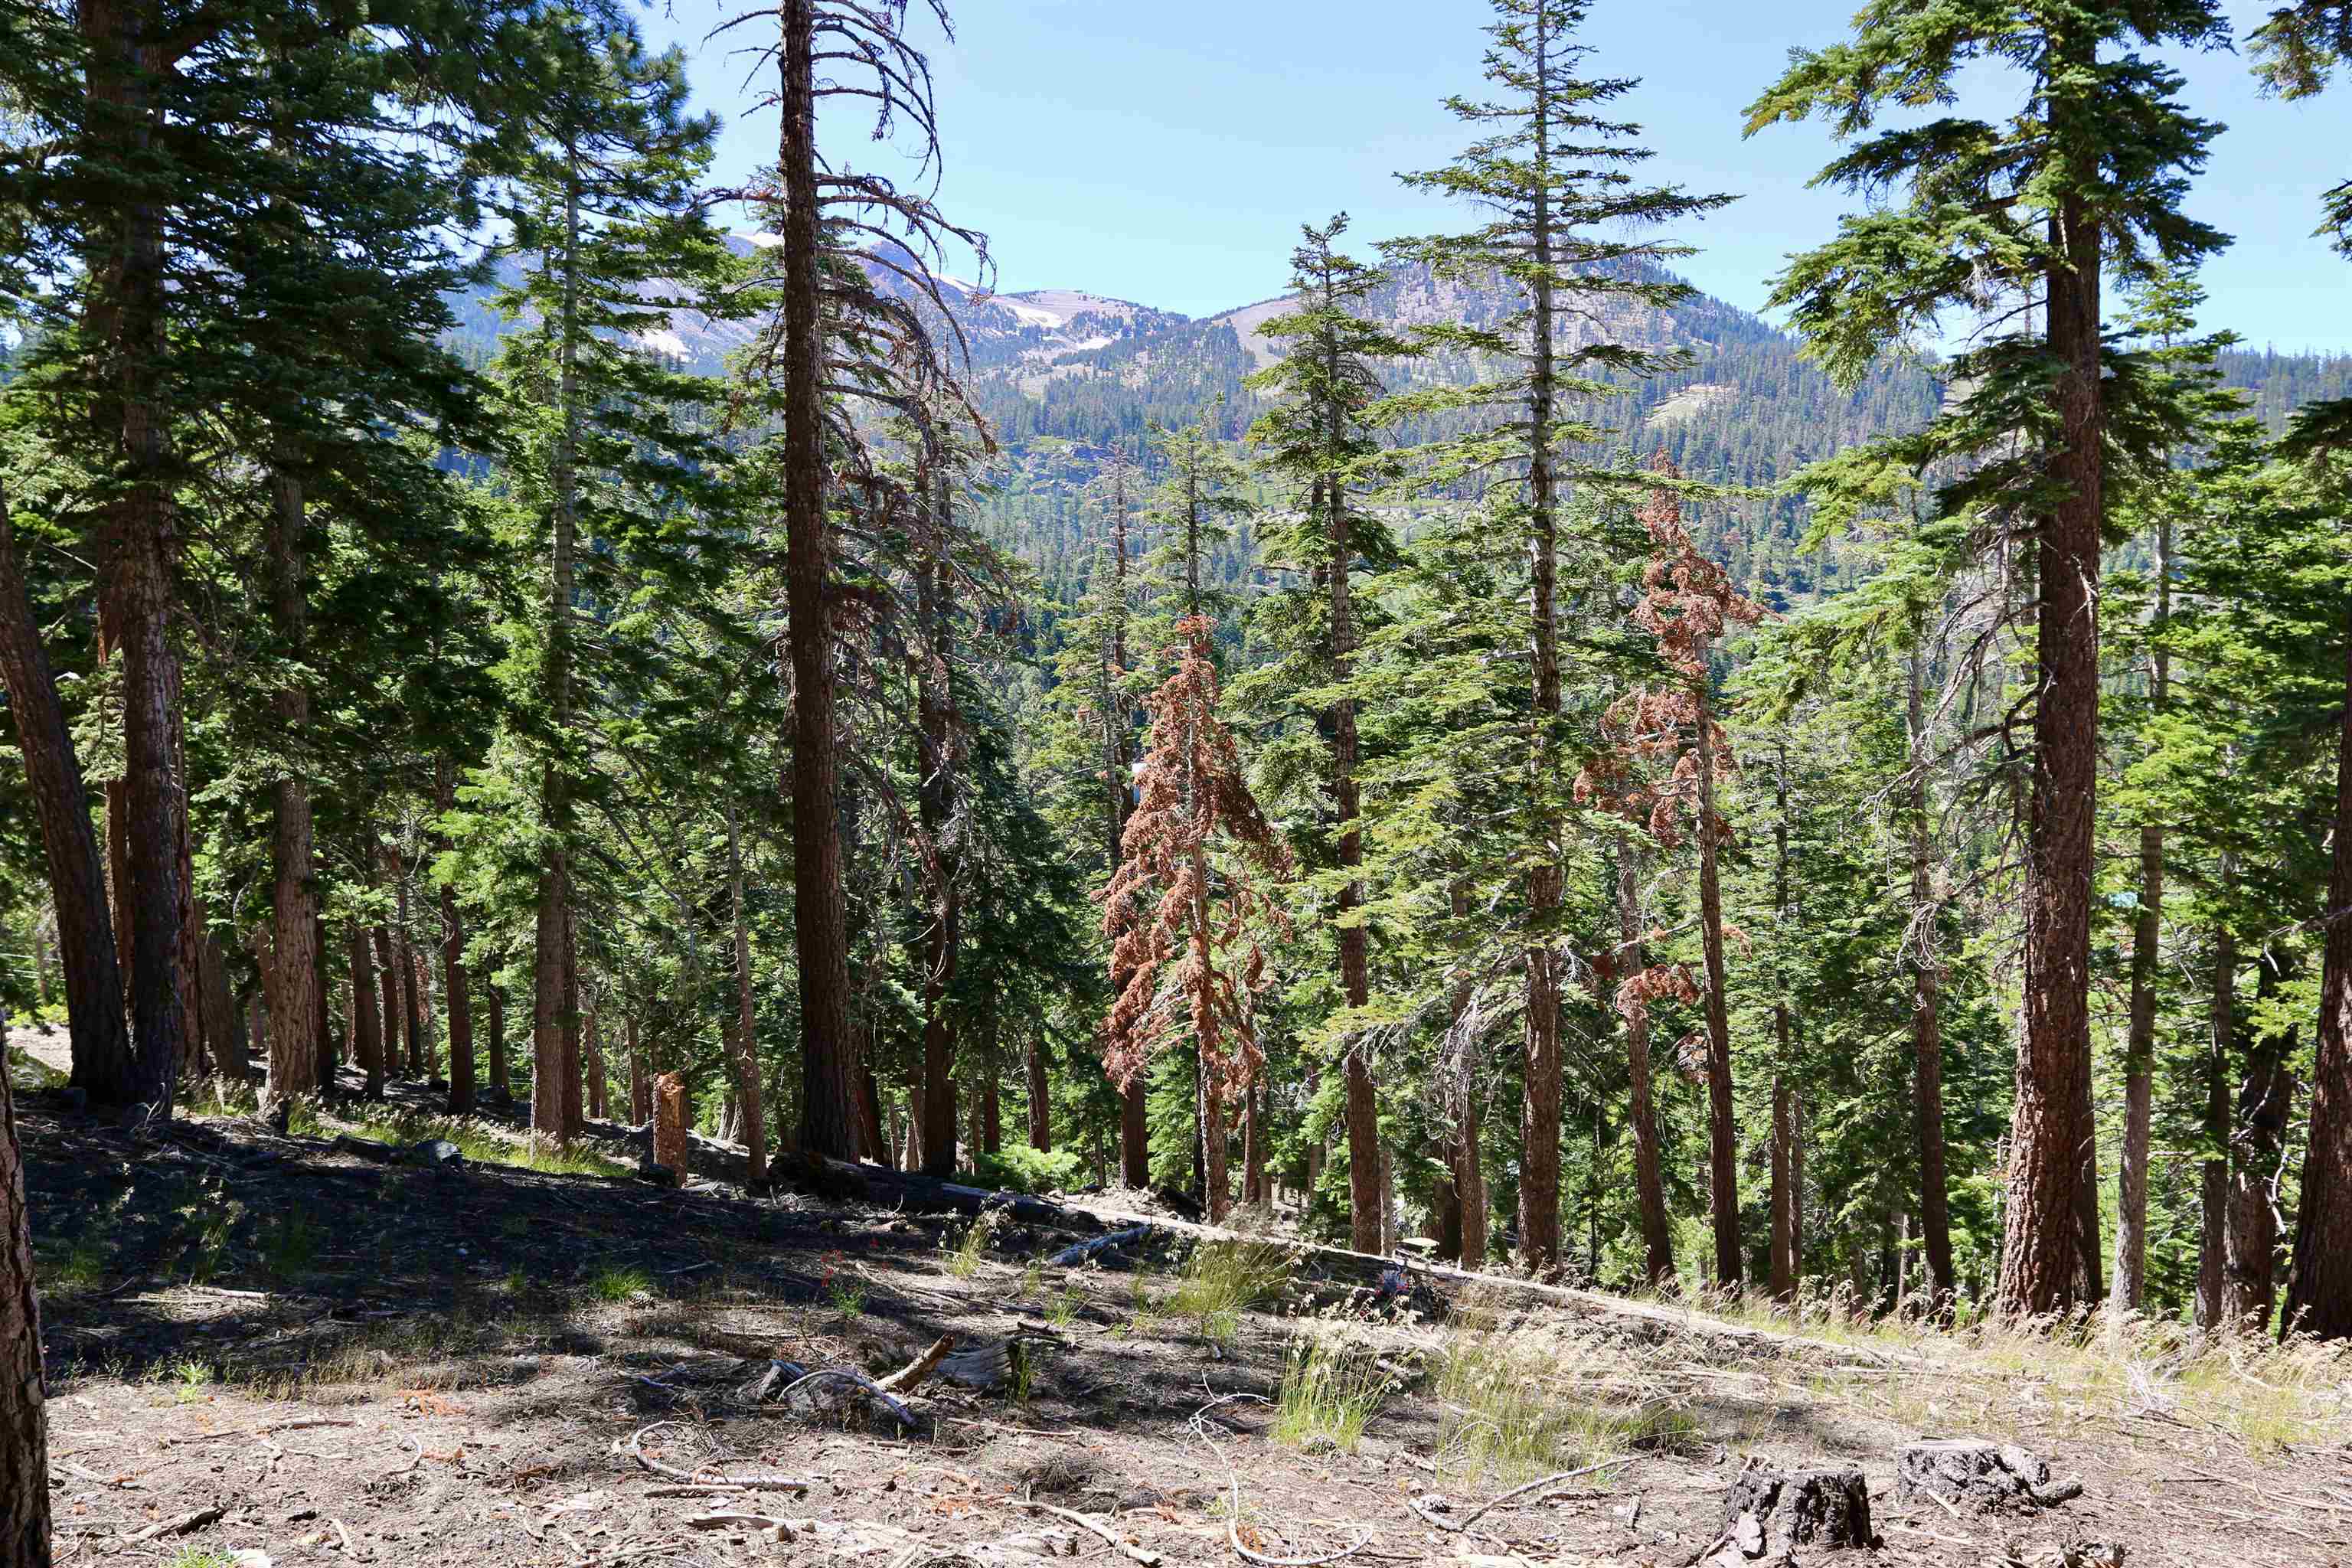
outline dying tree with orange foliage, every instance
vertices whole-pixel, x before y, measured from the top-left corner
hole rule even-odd
[[[1580,799],[1603,801],[1630,820],[1644,820],[1651,837],[1669,852],[1679,846],[1686,819],[1697,848],[1705,984],[1698,994],[1705,1017],[1703,1070],[1709,1099],[1710,1194],[1716,1283],[1728,1289],[1742,1283],[1733,1093],[1717,855],[1732,836],[1728,820],[1717,807],[1715,789],[1736,771],[1727,738],[1711,711],[1709,655],[1728,628],[1758,623],[1767,612],[1733,587],[1728,573],[1700,552],[1683,521],[1679,489],[1661,484],[1637,512],[1652,551],[1632,620],[1654,639],[1659,655],[1678,679],[1662,688],[1638,688],[1612,705],[1604,727],[1616,742],[1588,764],[1576,784]],[[1645,1023],[1647,1002],[1668,994],[1690,1000],[1687,972],[1637,964],[1618,990],[1618,1009],[1637,1030]],[[1679,470],[1661,453],[1652,468],[1664,481],[1679,480]],[[1629,920],[1621,963],[1638,952]]]
[[[1178,665],[1146,703],[1152,721],[1139,781],[1139,799],[1122,836],[1120,865],[1103,895],[1111,973],[1125,979],[1106,1022],[1106,1068],[1122,1093],[1139,1079],[1153,1055],[1171,1038],[1189,1032],[1199,1060],[1201,1136],[1211,1219],[1223,1220],[1229,1207],[1226,1107],[1244,1094],[1264,1064],[1255,1028],[1255,995],[1265,984],[1265,958],[1254,930],[1262,922],[1286,931],[1287,919],[1251,879],[1252,868],[1273,879],[1287,873],[1290,859],[1249,790],[1233,735],[1216,716],[1221,684],[1209,650],[1210,619],[1189,616],[1176,623]]]

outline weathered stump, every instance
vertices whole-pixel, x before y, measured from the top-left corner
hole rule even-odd
[[[685,1121],[686,1085],[681,1075],[671,1071],[655,1079],[652,1163],[677,1173],[687,1170],[687,1131]]]
[[[1857,1469],[1778,1470],[1753,1464],[1736,1478],[1727,1500],[1720,1548],[1708,1558],[1709,1563],[1729,1568],[1738,1565],[1793,1563],[1797,1546],[1832,1549],[1870,1546],[1874,1539],[1867,1484]]]
[[[2033,1453],[2015,1445],[1998,1445],[1976,1439],[1926,1440],[1905,1447],[1898,1458],[1896,1500],[1903,1502],[1923,1495],[1951,1502],[1997,1510],[2021,1502],[2042,1507],[2055,1506],[2081,1495],[2084,1487],[2078,1479],[2053,1484],[2048,1464]]]

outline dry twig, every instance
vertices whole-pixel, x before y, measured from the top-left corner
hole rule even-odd
[[[690,1486],[715,1486],[744,1489],[775,1489],[806,1491],[814,1482],[814,1479],[768,1472],[736,1475],[707,1470],[690,1471],[654,1459],[644,1453],[641,1444],[646,1435],[668,1427],[683,1428],[683,1423],[661,1422],[638,1429],[628,1441],[627,1449],[642,1467],[651,1472]]]

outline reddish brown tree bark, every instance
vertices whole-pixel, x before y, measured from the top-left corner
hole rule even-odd
[[[37,1293],[21,1146],[7,1074],[0,1071],[0,1564],[9,1568],[47,1568],[51,1561],[45,1375],[38,1297]],[[0,1037],[5,1034],[5,1014],[0,1011]]]
[[[1050,1152],[1053,1148],[1052,1118],[1049,1084],[1043,1038],[1034,1031],[1024,1050],[1024,1062],[1028,1112],[1028,1129],[1031,1146],[1039,1152]]]
[[[2348,626],[2345,651],[2347,714],[2338,739],[2338,772],[2313,1096],[2284,1321],[2289,1330],[2330,1339],[2352,1336],[2352,626]]]
[[[356,922],[348,927],[352,1047],[358,1064],[365,1075],[365,1094],[370,1100],[381,1098],[383,1088],[385,1054],[375,976],[372,966],[367,937]]]
[[[783,326],[780,363],[783,407],[782,474],[786,538],[787,637],[793,699],[792,771],[796,940],[803,1087],[800,1146],[810,1153],[845,1159],[852,1155],[856,1135],[848,1057],[850,990],[838,825],[835,699],[827,592],[833,549],[824,502],[822,279],[816,118],[815,0],[779,0],[778,100],[781,125],[775,173],[782,198],[779,229]]]
[[[90,248],[84,331],[104,358],[109,379],[92,423],[114,446],[121,468],[91,542],[98,563],[101,631],[108,651],[120,658],[124,778],[110,795],[110,830],[121,837],[115,921],[134,1046],[129,1100],[169,1116],[173,1081],[188,1046],[186,890],[181,870],[186,800],[180,765],[177,654],[170,640],[180,533],[173,494],[171,414],[161,399],[165,345],[163,209],[150,197],[132,194],[102,223]],[[162,118],[152,89],[172,68],[172,34],[153,0],[92,0],[77,13],[89,55],[85,87],[107,155],[118,169],[140,166]]]
[[[2103,242],[2097,220],[2080,197],[2069,195],[2050,216],[2048,240],[2055,259],[2045,273],[2048,353],[2060,368],[2053,391],[2061,426],[2047,463],[2050,477],[2065,493],[2038,521],[2034,555],[2038,601],[2032,780],[2028,813],[2023,949],[2022,1037],[2018,1055],[2005,1229],[1994,1304],[2013,1318],[2052,1313],[2071,1304],[2082,1251],[2078,1196],[2090,1129],[2084,1124],[2091,1057],[2088,981],[2099,697],[2097,597],[2101,582],[2105,416],[2102,401],[2100,289]],[[2055,68],[2086,68],[2094,45],[2081,28],[2057,40]]]
[[[0,673],[39,826],[57,921],[58,953],[67,999],[72,1058],[70,1080],[94,1104],[112,1107],[135,1103],[142,1082],[134,1061],[102,864],[89,812],[89,794],[31,606],[24,570],[7,513],[7,496],[0,489]]]
[[[278,959],[268,973],[268,1004],[273,1020],[267,1093],[271,1100],[318,1090],[321,1043],[316,1036],[320,954],[313,949],[320,918],[309,783],[299,761],[309,726],[310,697],[299,678],[289,677],[272,698],[281,742],[290,753],[283,775],[272,784],[272,949]],[[283,463],[273,474],[268,539],[269,613],[280,657],[296,665],[304,660],[307,645],[307,592],[303,559],[305,501],[303,483]]]

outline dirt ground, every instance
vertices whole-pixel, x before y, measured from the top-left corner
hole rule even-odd
[[[1444,1288],[1435,1321],[1349,1316],[1348,1290],[1299,1270],[1271,1301],[1205,1320],[1186,1315],[1181,1267],[1162,1244],[1068,1270],[1036,1261],[1078,1237],[1013,1226],[961,1249],[963,1221],[792,1195],[761,1199],[493,1164],[384,1165],[232,1115],[192,1117],[158,1134],[124,1131],[37,1091],[19,1099],[45,1292],[58,1558],[214,1568],[362,1562],[583,1568],[609,1563],[1016,1565],[1058,1557],[1191,1564],[1340,1554],[1357,1562],[1685,1565],[1718,1538],[1730,1479],[1752,1456],[1789,1467],[1856,1465],[1869,1479],[1878,1546],[1804,1562],[2050,1565],[2127,1561],[2189,1567],[2352,1563],[2352,1366],[2331,1357],[2231,1366],[2177,1351],[2123,1356],[1865,1335],[1801,1342],[1737,1332],[1685,1312],[1632,1318],[1475,1288]],[[2023,1517],[1895,1501],[1895,1451],[1927,1434],[2021,1441],[2085,1486],[2079,1500]],[[774,1362],[885,1374],[945,1334],[964,1348],[1014,1345],[1012,1385],[969,1391],[934,1377],[908,1396],[911,1430],[874,1429],[863,1394],[755,1404],[745,1387]],[[1288,1430],[1281,1386],[1305,1343],[1339,1343],[1380,1383],[1360,1436]],[[1475,1441],[1510,1398],[1530,1399],[1561,1436],[1504,1462]],[[1603,1462],[1447,1529],[1519,1480]],[[1466,1365],[1501,1370],[1482,1396]]]

